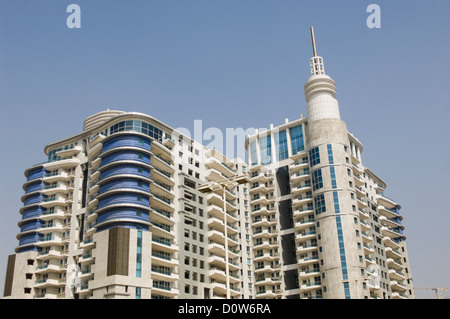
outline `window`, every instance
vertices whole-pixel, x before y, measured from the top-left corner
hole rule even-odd
[[[253,141],[250,145],[251,163],[252,165],[256,165],[258,164],[257,149],[256,145],[256,141]]]
[[[276,133],[275,136],[276,151],[277,155],[277,160],[280,161],[284,160],[284,159],[288,158],[288,153],[287,140],[286,131],[281,131],[283,132]]]
[[[301,151],[304,151],[304,147],[303,132],[302,125],[293,128],[290,128],[291,143],[292,151],[292,155],[294,155]]]
[[[332,145],[330,144],[327,145],[327,150],[328,154],[329,164],[334,164],[333,154],[332,149]]]
[[[335,168],[334,166],[330,166],[330,171],[332,187],[333,189],[337,188],[335,172]]]
[[[311,167],[315,165],[320,163],[320,158],[319,149],[320,148],[316,147],[309,151],[310,163],[310,165]]]
[[[267,136],[260,139],[260,147],[261,159],[261,163],[262,165],[271,164],[272,162],[272,155],[271,138],[271,134]]]
[[[313,190],[315,190],[319,189],[323,187],[323,182],[321,169],[315,170],[312,174]]]
[[[315,211],[316,215],[320,214],[326,211],[326,208],[324,194],[317,195],[319,196],[314,197],[314,201]]]

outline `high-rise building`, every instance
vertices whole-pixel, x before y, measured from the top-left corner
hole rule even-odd
[[[44,150],[48,161],[26,169],[17,247],[14,254],[9,256],[4,291],[5,298],[265,298],[415,298],[398,203],[384,196],[385,183],[361,162],[362,144],[350,133],[340,117],[334,81],[325,73],[323,59],[317,55],[313,36],[314,55],[311,61],[311,74],[305,86],[307,116],[247,137],[248,163],[239,159],[229,159],[219,152],[181,134],[155,118],[139,113],[106,110],[86,119],[81,133],[47,145]]]
[[[310,61],[311,74],[304,87],[307,117],[280,125],[248,137],[246,141],[250,179],[250,197],[253,234],[253,257],[255,277],[255,296],[263,298],[414,298],[413,286],[401,220],[400,205],[384,195],[385,183],[374,173],[362,164],[361,155],[363,148],[361,142],[348,131],[345,122],[341,120],[334,81],[326,74],[322,57],[317,55],[313,28],[311,28],[313,43],[313,56]]]

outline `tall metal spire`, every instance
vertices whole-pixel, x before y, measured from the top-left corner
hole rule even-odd
[[[315,39],[314,28],[312,25],[310,28],[312,44],[313,48],[313,57],[310,59],[311,75],[321,75],[325,74],[324,66],[323,62],[323,58],[317,55],[317,51]]]
[[[317,56],[317,52],[315,39],[314,28],[312,25],[310,28],[312,42],[313,50],[313,56],[315,57]]]

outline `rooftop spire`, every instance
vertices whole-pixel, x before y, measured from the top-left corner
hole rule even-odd
[[[310,28],[312,42],[313,50],[313,57],[310,59],[311,75],[321,75],[325,74],[324,66],[322,57],[318,56],[317,53],[316,44],[315,39],[314,28],[312,25]]]
[[[313,56],[315,57],[317,56],[317,52],[315,39],[314,28],[312,25],[310,28],[312,42],[313,50]]]

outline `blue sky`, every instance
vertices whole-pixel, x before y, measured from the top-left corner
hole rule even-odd
[[[426,0],[368,1],[353,0],[339,1],[209,0],[129,1],[73,0],[14,1],[5,0],[0,2],[0,135],[3,152],[0,161],[3,170],[0,197],[3,205],[0,227],[0,287],[3,287],[7,257],[16,247],[24,170],[32,165],[46,160],[43,149],[46,144],[80,132],[85,118],[106,108],[141,112],[151,115],[174,127],[193,128],[194,120],[203,120],[203,127],[232,128],[266,127],[283,123],[285,118],[293,120],[306,113],[303,86],[309,75],[309,60],[312,54],[309,27],[314,24],[319,55],[324,58],[326,71],[336,82],[342,118],[364,145],[363,163],[387,182],[386,195],[401,203],[411,267],[416,287],[450,286],[449,264],[450,216],[446,200],[449,175],[448,124],[450,117],[448,92],[450,81],[449,1]],[[81,29],[70,29],[66,27],[67,5],[75,3],[81,7]],[[381,9],[381,29],[369,29],[366,25],[367,5],[377,3]],[[433,298],[433,292],[417,291],[420,298]]]

